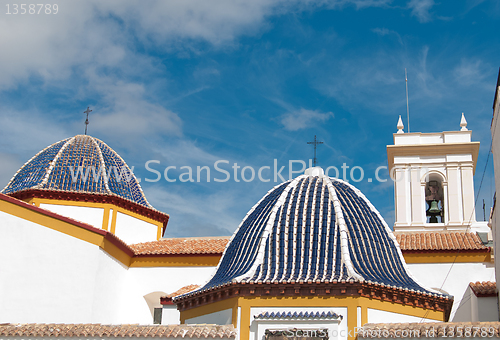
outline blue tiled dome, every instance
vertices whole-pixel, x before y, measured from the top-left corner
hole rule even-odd
[[[215,273],[205,286],[190,294],[233,283],[256,282],[268,283],[321,282],[367,282],[400,289],[407,289],[429,294],[435,294],[419,286],[410,275],[398,244],[392,232],[377,210],[359,190],[346,182],[323,175],[321,171],[317,171],[317,175],[303,175],[275,187],[266,194],[248,213],[232,237],[226,248]]]
[[[87,193],[94,193],[118,196],[147,207],[152,208],[148,202],[137,180],[130,169],[121,157],[112,149],[99,139],[86,135],[77,135],[77,136],[60,141],[49,146],[37,154],[25,164],[21,168],[2,191],[6,195],[29,189],[40,189]]]

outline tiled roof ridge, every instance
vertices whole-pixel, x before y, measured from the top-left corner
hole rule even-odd
[[[496,282],[488,281],[479,282],[481,281],[475,281],[477,282],[470,282],[469,285],[471,288],[474,294],[478,297],[482,297],[497,296],[498,292],[497,289]]]
[[[484,245],[476,232],[472,231],[465,232],[463,231],[399,231],[394,233],[399,244],[403,252],[418,252],[441,251],[475,251],[486,252],[490,251],[490,248]]]
[[[184,338],[236,338],[236,331],[233,325],[214,325],[210,324],[190,325],[185,324],[179,325],[133,325],[129,324],[113,325],[91,324],[0,324],[0,336],[21,336],[44,337],[105,337],[109,338],[114,337],[171,337],[175,338],[179,337]]]
[[[183,287],[172,293],[167,295],[168,298],[172,298],[192,291],[200,287],[200,285],[196,284],[191,284]]]
[[[218,255],[222,254],[226,246],[229,241],[229,237],[225,236],[221,237],[201,237],[179,238],[167,238],[154,241],[132,244],[130,246],[137,256],[171,255]]]
[[[255,319],[260,319],[264,320],[269,319],[333,319],[338,320],[338,319],[342,320],[343,316],[336,313],[332,311],[315,311],[307,312],[309,311],[304,312],[302,311],[298,312],[286,311],[268,312],[266,311],[254,316]]]
[[[232,237],[230,236],[195,236],[191,237],[177,237],[179,238],[173,237],[167,238],[163,238],[160,240],[178,240],[182,239],[189,240],[201,240],[220,239],[228,239],[228,240]],[[144,243],[148,243],[146,242],[141,242]]]
[[[486,330],[488,333],[487,337],[500,337],[500,322],[496,321],[492,322],[475,322],[466,321],[462,322],[437,322],[415,323],[380,323],[366,324],[358,330],[358,334],[357,338],[392,338],[397,337],[416,338],[429,337],[427,338],[448,337],[464,337],[464,333],[468,327],[471,335],[479,328],[479,332]],[[400,333],[405,330],[408,333]]]

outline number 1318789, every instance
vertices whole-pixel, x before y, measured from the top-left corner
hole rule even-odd
[[[6,14],[10,15],[14,15],[21,14],[19,15],[30,14],[58,14],[58,4],[6,4]]]

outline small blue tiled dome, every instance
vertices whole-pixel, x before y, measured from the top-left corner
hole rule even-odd
[[[394,235],[380,214],[362,193],[351,185],[341,180],[325,176],[321,169],[313,168],[309,173],[274,187],[249,211],[227,245],[216,271],[210,280],[200,289],[187,295],[228,284],[249,282],[262,283],[325,282],[365,282],[429,294],[436,294],[420,286],[412,277],[407,268],[402,254]]]
[[[21,168],[2,191],[6,195],[30,189],[39,189],[86,193],[93,193],[118,196],[146,207],[151,208],[137,180],[130,169],[121,157],[112,149],[99,139],[86,135],[77,135],[77,136],[60,141],[49,146],[37,154],[25,164]]]

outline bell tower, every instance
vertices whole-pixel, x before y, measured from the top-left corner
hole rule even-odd
[[[398,131],[394,135],[394,145],[387,145],[389,170],[394,181],[395,195],[395,231],[426,231],[455,230],[459,231],[484,229],[483,223],[476,223],[474,200],[474,184],[473,180],[479,149],[479,142],[471,142],[471,131],[467,129],[467,123],[462,112],[460,131],[449,131],[436,133],[404,132],[404,127],[400,117],[397,125]]]

